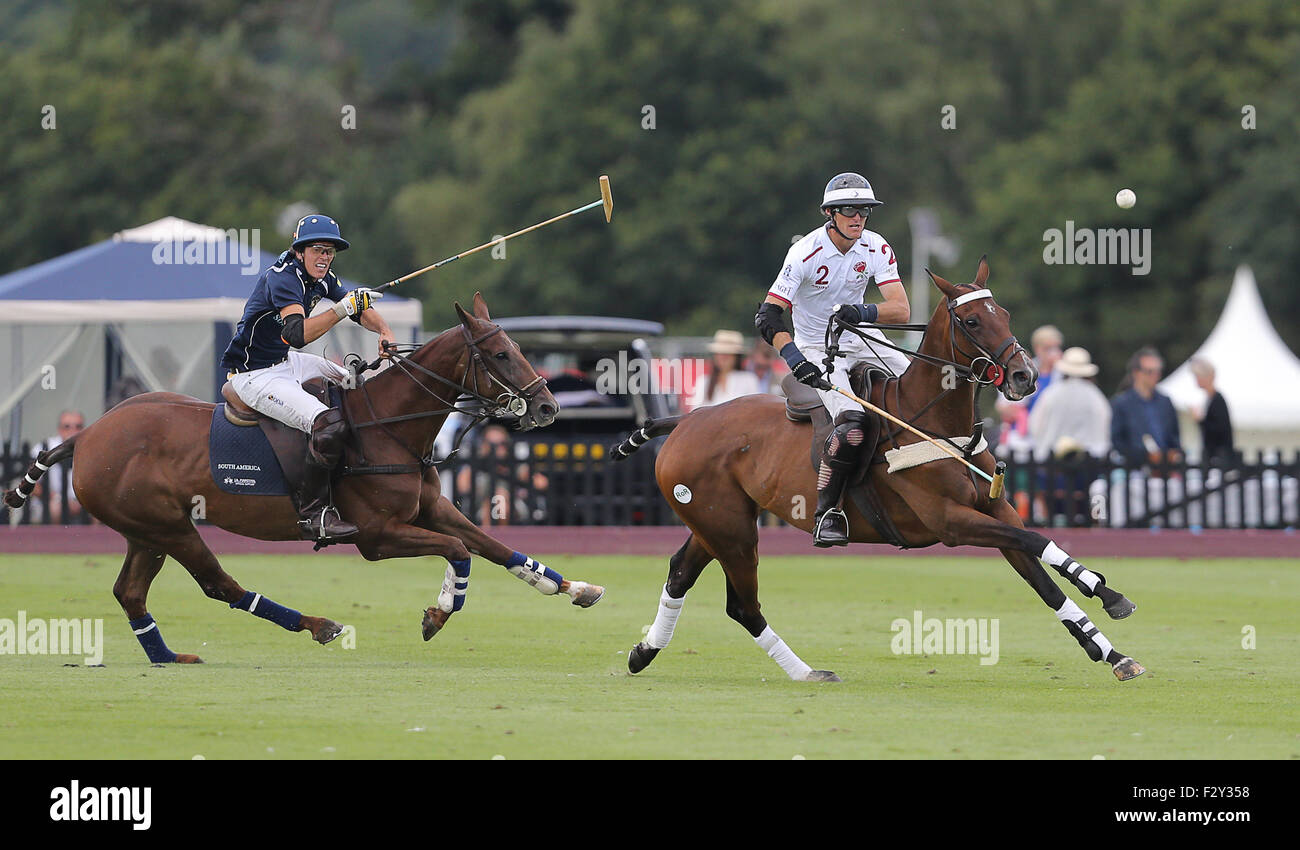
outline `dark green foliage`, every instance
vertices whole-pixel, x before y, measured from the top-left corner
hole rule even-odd
[[[708,333],[721,326],[745,331],[792,238],[818,225],[820,187],[839,170],[862,171],[886,202],[869,225],[890,239],[911,281],[908,210],[931,206],[963,247],[959,262],[934,269],[955,280],[969,280],[980,253],[990,255],[993,287],[1022,337],[1049,320],[1094,353],[1108,390],[1130,352],[1150,341],[1176,363],[1201,342],[1222,307],[1235,265],[1251,262],[1274,321],[1291,347],[1300,351],[1300,296],[1286,278],[1300,262],[1296,103],[1300,101],[1300,6],[1279,0],[1242,3],[1031,0],[998,3],[790,0],[635,3],[610,0],[418,0],[337,4],[87,1],[13,5],[0,16],[0,210],[0,272],[19,268],[167,214],[224,227],[261,227],[267,249],[283,207],[303,199],[339,218],[355,248],[339,261],[345,276],[376,284],[597,198],[596,176],[610,174],[617,204],[612,226],[593,212],[507,244],[505,260],[482,253],[407,285],[403,294],[424,297],[430,329],[451,324],[450,302],[482,289],[497,313],[602,313],[662,320],[672,333]],[[1127,266],[1045,265],[1043,233],[1069,220],[1079,227],[1150,227],[1155,251],[1150,275],[1134,277]],[[1137,190],[1138,206],[1122,212],[1112,198],[1125,185]],[[41,129],[43,106],[56,107],[58,130]],[[1254,106],[1256,130],[1241,127],[1246,105]],[[355,109],[355,130],[341,126],[346,108]],[[949,105],[956,129],[940,126]]]

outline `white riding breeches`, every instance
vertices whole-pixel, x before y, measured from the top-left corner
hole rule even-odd
[[[837,358],[834,370],[827,380],[833,385],[853,393],[849,380],[849,370],[857,364],[865,362],[896,375],[902,375],[910,363],[906,354],[882,345],[868,347],[862,341],[845,334],[841,341],[841,349],[845,355]],[[863,407],[838,392],[817,390],[833,421],[842,412],[850,410],[862,411]],[[825,349],[819,345],[799,345],[800,350],[808,360],[824,371]]]
[[[351,373],[345,368],[314,354],[290,350],[286,361],[273,366],[248,372],[232,374],[229,379],[235,392],[244,403],[261,413],[309,434],[316,416],[329,408],[304,389],[301,384],[313,378],[325,378],[339,383]]]

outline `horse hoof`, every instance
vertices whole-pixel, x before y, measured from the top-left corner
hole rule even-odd
[[[651,663],[660,651],[659,649],[651,647],[644,643],[637,643],[629,653],[628,660],[628,666],[630,674],[637,674]]]
[[[204,663],[203,661],[199,656],[191,654],[177,654],[174,663],[185,664],[200,664]]]
[[[439,608],[433,607],[429,607],[424,611],[422,625],[422,631],[423,639],[427,642],[438,633],[448,620],[450,614]]]
[[[582,608],[588,608],[599,602],[605,592],[604,587],[575,581],[571,583],[572,604]]]
[[[1113,619],[1117,620],[1125,618],[1132,614],[1136,608],[1135,604],[1125,597],[1121,596],[1119,599],[1110,605],[1104,607],[1105,612]]]
[[[313,630],[312,635],[313,639],[323,645],[332,641],[342,633],[344,627],[339,624],[327,619],[322,618],[317,628]]]
[[[1146,672],[1145,668],[1139,663],[1130,657],[1125,656],[1113,665],[1113,670],[1114,674],[1119,681],[1127,681],[1141,675]]]
[[[843,682],[837,675],[830,671],[818,670],[812,670],[804,677],[803,681],[812,682]]]

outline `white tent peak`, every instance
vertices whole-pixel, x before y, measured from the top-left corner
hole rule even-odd
[[[113,237],[113,242],[152,243],[164,241],[181,242],[207,242],[224,241],[230,238],[230,232],[222,229],[196,223],[173,216],[168,216],[149,223],[115,233]]]
[[[1250,266],[1242,265],[1237,268],[1225,307],[1213,330],[1193,356],[1207,361],[1214,367],[1216,388],[1225,397],[1235,429],[1292,429],[1300,422],[1300,361],[1280,337],[1269,319]],[[1205,394],[1196,385],[1189,363],[1184,363],[1158,385],[1181,411],[1202,407],[1206,404]]]

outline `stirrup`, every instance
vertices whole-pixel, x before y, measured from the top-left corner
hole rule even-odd
[[[840,507],[834,507],[817,517],[814,529],[814,547],[825,548],[833,546],[845,546],[849,544],[847,516]],[[831,528],[827,527],[828,519],[838,520],[838,526]],[[828,535],[823,534],[828,531],[832,533]]]
[[[343,521],[337,509],[333,505],[322,508],[319,514],[314,514],[309,517],[299,519],[298,523],[300,534],[304,540],[315,541],[319,546],[348,540],[355,536],[359,531],[355,526]],[[332,513],[338,524],[345,527],[333,534],[327,533],[327,516]]]

